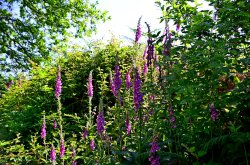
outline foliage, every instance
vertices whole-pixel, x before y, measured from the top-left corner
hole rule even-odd
[[[89,1],[79,1],[75,0],[71,1],[63,0],[65,1],[57,0],[49,1],[35,0],[37,1],[29,0],[4,0],[0,2],[0,28],[1,32],[0,43],[0,59],[1,57],[0,68],[1,72],[15,72],[20,69],[22,70],[27,69],[31,66],[30,61],[37,63],[49,58],[50,52],[52,47],[59,44],[63,45],[67,44],[68,37],[80,38],[84,35],[90,35],[91,33],[96,31],[96,24],[100,21],[105,21],[108,19],[107,12],[100,11],[97,7],[97,2],[94,3]]]
[[[24,79],[19,88],[17,83],[6,92],[0,102],[1,126],[8,126],[4,133],[7,133],[7,129],[15,133],[31,131],[32,136],[26,138],[24,142],[18,144],[19,135],[16,143],[12,143],[1,134],[1,159],[3,163],[9,162],[46,164],[55,162],[50,160],[49,155],[51,146],[55,146],[57,155],[59,154],[61,146],[61,137],[65,139],[66,152],[64,156],[56,159],[56,163],[68,164],[75,160],[79,164],[158,164],[156,160],[160,159],[160,164],[249,164],[250,157],[249,114],[249,30],[248,25],[250,4],[244,1],[208,1],[216,10],[200,10],[198,3],[184,0],[167,0],[156,2],[163,12],[162,21],[166,23],[165,33],[158,32],[152,33],[148,24],[148,39],[146,55],[144,56],[142,50],[145,46],[135,42],[133,46],[121,46],[117,40],[113,40],[109,44],[93,43],[88,50],[80,50],[76,47],[59,58],[55,65],[34,66],[29,79]],[[61,69],[63,88],[61,97],[56,100],[53,91],[58,65]],[[39,138],[37,133],[42,124],[44,114],[46,118],[47,134],[46,139]],[[92,98],[87,95],[87,82],[90,72],[92,73],[94,94]],[[125,81],[125,73],[130,73],[132,86],[127,88]],[[52,128],[54,119],[63,121],[59,123],[61,130]],[[19,123],[37,123],[32,128],[20,127]],[[31,116],[30,112],[34,113],[30,121],[23,121],[19,115]],[[172,21],[179,27],[175,30],[170,30],[168,26]],[[13,126],[9,120],[18,117]],[[45,84],[48,90],[44,94],[42,88]],[[27,84],[33,84],[34,89],[30,90]],[[19,93],[28,95],[27,96],[17,97]],[[72,154],[72,149],[76,149],[76,155]],[[122,78],[122,83],[120,89],[120,78]],[[143,95],[143,102],[139,98]],[[35,97],[30,100],[31,94]],[[29,106],[32,111],[27,111]],[[56,106],[59,110],[56,114]],[[102,113],[104,117],[97,115]]]

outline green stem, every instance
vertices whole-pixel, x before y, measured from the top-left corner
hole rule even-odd
[[[245,147],[245,143],[244,145],[244,149],[246,160],[247,164],[245,165],[249,165],[247,154],[246,148]]]

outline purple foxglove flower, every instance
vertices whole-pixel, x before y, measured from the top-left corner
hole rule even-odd
[[[212,121],[214,121],[218,119],[218,113],[215,108],[213,103],[211,104],[210,105],[210,109],[211,117]]]
[[[148,72],[148,66],[146,62],[144,65],[143,71],[143,75],[145,78]]]
[[[75,165],[77,165],[77,161],[75,160],[73,160],[72,164]]]
[[[50,153],[50,159],[53,163],[56,159],[56,151],[53,145],[52,145]]]
[[[171,120],[170,118],[170,123],[176,122],[175,121],[176,117],[174,116],[172,116]]]
[[[136,29],[135,43],[138,43],[139,40],[142,35],[141,26],[141,16],[138,21],[137,30]]]
[[[103,112],[99,112],[99,113],[96,120],[97,124],[97,130],[98,134],[100,134],[105,130],[104,126],[105,124]]]
[[[45,117],[44,115],[43,122],[41,129],[41,138],[44,139],[46,138],[46,126]]]
[[[147,64],[149,67],[152,63],[152,59],[154,58],[154,48],[153,41],[150,37],[147,42],[148,42],[147,58]]]
[[[131,80],[130,73],[132,72],[129,70],[126,74],[125,76],[126,80],[126,89],[129,90],[132,85]]]
[[[92,151],[95,150],[95,142],[93,138],[90,142],[90,148]]]
[[[130,135],[131,131],[131,124],[129,120],[129,117],[127,116],[125,124],[126,125],[127,135]]]
[[[55,130],[57,128],[57,124],[56,120],[54,120],[53,127]]]
[[[158,156],[152,155],[149,157],[150,165],[160,165],[160,157]]]
[[[135,108],[135,110],[138,110],[140,108],[141,104],[143,101],[143,94],[141,92],[141,86],[142,84],[140,76],[137,69],[135,69],[135,74],[133,88],[134,92],[133,90],[133,97]]]
[[[88,135],[88,129],[86,127],[85,130],[83,134],[83,138],[86,139]]]
[[[158,146],[156,137],[154,137],[152,143],[150,153],[154,153],[159,150],[160,150],[160,147]]]
[[[62,90],[61,74],[60,70],[58,70],[56,82],[55,93],[56,98],[58,99],[60,97]]]
[[[62,158],[64,156],[65,152],[65,150],[64,139],[61,139],[60,146],[60,158]]]
[[[88,87],[88,96],[92,98],[93,96],[93,90],[92,77],[92,72],[91,70],[89,75],[87,87]]]
[[[113,83],[114,83],[115,91],[115,96],[117,97],[118,94],[121,87],[122,82],[120,70],[119,72],[119,66],[117,63],[115,66],[115,73]]]

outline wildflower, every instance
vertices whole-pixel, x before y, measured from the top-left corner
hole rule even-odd
[[[119,72],[119,66],[117,63],[115,66],[115,73],[113,83],[114,83],[115,91],[115,96],[117,97],[118,94],[121,87],[122,82],[120,70]]]
[[[160,157],[158,156],[152,155],[149,157],[150,165],[160,165]]]
[[[90,142],[90,148],[92,151],[95,150],[95,143],[93,138]]]
[[[143,101],[143,94],[141,92],[141,86],[142,84],[140,76],[137,69],[135,71],[134,84],[133,84],[134,86],[133,87],[134,91],[133,92],[134,96],[133,97],[135,108],[135,110],[138,110],[140,108],[141,104]]]
[[[61,74],[60,70],[58,70],[56,82],[56,86],[55,89],[56,87],[55,91],[55,95],[57,99],[60,97],[62,90]]]
[[[126,125],[127,135],[130,135],[131,129],[131,124],[129,120],[129,117],[127,116],[125,124]]]
[[[50,154],[50,158],[53,163],[56,159],[56,151],[53,145],[52,145]]]
[[[57,128],[57,124],[56,120],[54,120],[53,127],[55,130]]]
[[[131,71],[130,70],[126,73],[125,78],[126,76],[126,88],[128,91],[131,86],[132,86],[130,74]]]
[[[98,134],[100,134],[105,130],[104,126],[105,124],[103,112],[99,112],[99,113],[96,120],[97,124],[97,130]]]
[[[73,160],[72,164],[74,165],[78,165],[77,164],[76,160]]]
[[[150,155],[149,160],[151,163],[151,165],[158,165],[160,164],[160,160],[159,156],[154,155],[157,153],[155,152],[160,150],[160,148],[157,143],[157,137],[153,137],[153,139],[150,151]]]
[[[154,54],[154,48],[153,41],[150,37],[147,42],[148,42],[147,58],[147,64],[149,67],[152,63],[152,60],[154,57],[153,58]]]
[[[158,138],[154,137],[152,143],[150,153],[154,153],[159,150],[160,150],[160,148],[157,143],[157,139]]]
[[[218,113],[215,108],[213,103],[211,104],[210,105],[210,110],[212,121],[214,121],[218,119]]]
[[[88,95],[91,99],[93,96],[93,90],[92,77],[92,71],[90,71],[90,72],[87,85],[88,89]]]
[[[41,138],[44,139],[46,138],[46,128],[45,115],[44,115],[43,119],[43,123],[41,129]]]
[[[65,153],[65,149],[64,140],[62,137],[60,144],[60,157],[61,159],[64,155]]]
[[[88,135],[88,129],[86,127],[85,130],[83,134],[83,138],[86,139]]]
[[[138,42],[142,34],[141,27],[141,23],[140,25],[141,20],[141,16],[138,21],[137,30],[136,29],[135,43],[139,43]]]

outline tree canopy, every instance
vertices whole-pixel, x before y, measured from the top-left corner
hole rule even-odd
[[[14,69],[27,69],[30,65],[30,61],[37,63],[43,59],[47,59],[53,46],[64,43],[70,37],[82,37],[96,31],[96,24],[100,21],[105,21],[109,18],[106,11],[102,11],[97,8],[98,3],[87,0],[46,0],[48,1],[40,0],[2,0],[0,3],[0,32],[0,68],[1,74],[4,74],[15,71]]]

